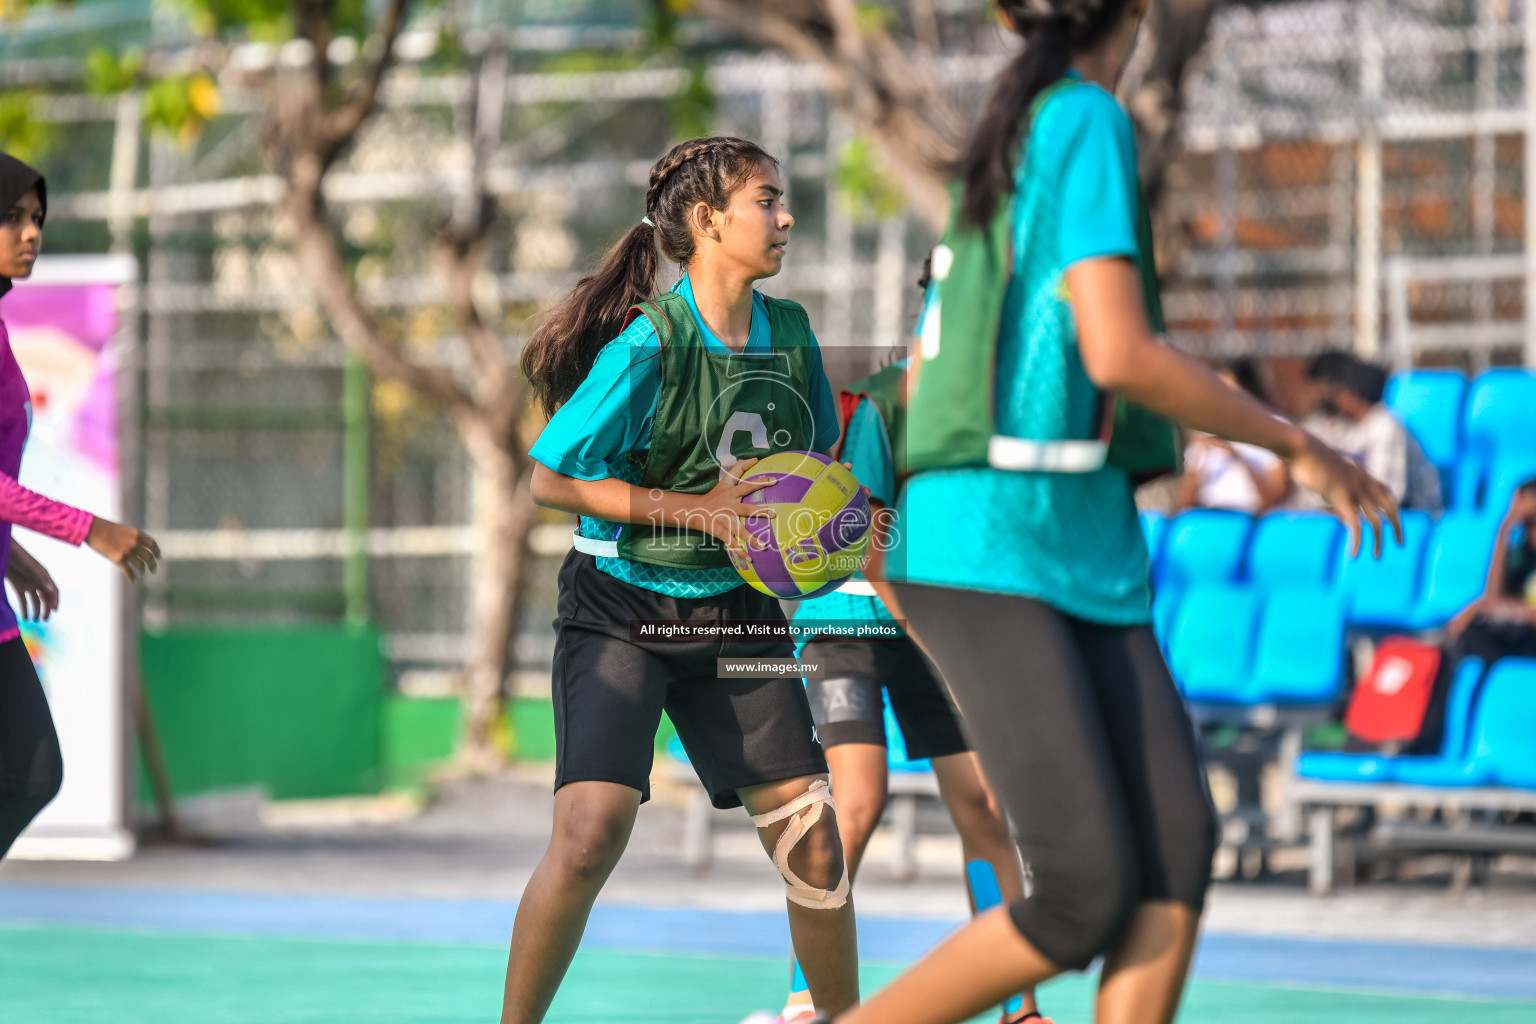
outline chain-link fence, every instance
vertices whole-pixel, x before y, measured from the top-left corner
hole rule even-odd
[[[1163,221],[1180,244],[1165,268],[1166,305],[1175,335],[1196,351],[1273,356],[1305,354],[1327,346],[1347,347],[1403,365],[1421,361],[1481,364],[1524,360],[1530,335],[1524,319],[1527,219],[1524,204],[1530,5],[1508,0],[1443,0],[1323,2],[1228,5],[1216,14],[1199,64],[1188,83],[1183,154],[1171,168]]]
[[[329,621],[362,607],[388,632],[397,664],[420,684],[454,668],[464,656],[474,471],[446,417],[397,384],[371,381],[348,361],[299,270],[262,144],[263,97],[226,89],[222,109],[194,142],[177,144],[145,134],[135,94],[114,98],[55,92],[36,98],[56,153],[99,154],[99,159],[51,159],[50,248],[138,252],[144,277],[122,351],[141,388],[134,503],[171,556],[145,604],[150,623]],[[1301,356],[1332,344],[1405,361],[1519,360],[1529,348],[1525,194],[1529,13],[1515,0],[1324,0],[1223,5],[1188,79],[1181,152],[1167,168],[1158,213],[1166,312],[1175,341],[1205,355]],[[766,287],[807,306],[836,383],[866,371],[869,350],[901,343],[917,309],[916,277],[932,231],[907,214],[858,216],[844,199],[839,176],[863,145],[816,69],[777,57],[720,50],[703,69],[632,61],[626,70],[522,69],[514,52],[505,122],[487,179],[501,209],[488,266],[511,359],[534,313],[568,286],[642,210],[646,171],[672,136],[678,102],[707,86],[713,130],[750,136],[781,157],[797,226],[786,271]],[[432,70],[433,34],[408,33],[380,113],[333,176],[329,193],[363,294],[401,344],[419,357],[452,366],[464,358],[445,301],[434,237],[467,184],[466,75]],[[569,530],[554,521],[537,533],[519,659],[535,683],[547,661],[554,572]],[[952,105],[966,113],[977,108],[1007,44],[990,29],[932,59]],[[59,64],[43,57],[9,64],[8,84],[65,80]],[[524,34],[549,52],[570,41],[548,26]],[[282,48],[241,58],[282,63]]]

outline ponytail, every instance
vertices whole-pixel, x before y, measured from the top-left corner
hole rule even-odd
[[[617,243],[594,273],[584,278],[532,334],[523,351],[520,365],[544,413],[550,416],[573,395],[591,369],[601,349],[623,330],[631,308],[654,297],[659,267],[657,249],[685,269],[695,252],[686,213],[699,201],[716,210],[726,210],[732,194],[749,179],[761,162],[777,163],[765,150],[750,141],[731,137],[689,139],[673,148],[652,167],[646,197],[646,216]]]
[[[999,197],[1014,190],[1014,164],[1031,104],[1042,91],[1067,73],[1074,53],[1092,46],[1114,25],[1125,7],[1126,0],[997,0],[998,7],[1024,39],[1024,47],[995,80],[988,101],[955,170],[964,184],[960,213],[962,223],[983,229],[995,214]]]
[[[595,272],[581,279],[570,293],[535,330],[524,348],[520,365],[547,417],[568,400],[586,377],[602,348],[622,331],[630,309],[655,294],[658,265],[654,228],[642,222],[635,225],[612,249]]]

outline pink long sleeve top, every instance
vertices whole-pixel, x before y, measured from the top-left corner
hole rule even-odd
[[[84,542],[94,521],[89,513],[43,496],[20,485],[17,480],[32,418],[31,394],[13,353],[5,323],[0,320],[0,572],[8,571],[12,527],[18,525],[77,546]],[[9,594],[0,586],[0,643],[20,636],[18,621],[9,601]]]

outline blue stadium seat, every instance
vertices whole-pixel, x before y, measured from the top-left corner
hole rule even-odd
[[[1260,601],[1258,592],[1251,588],[1217,583],[1192,585],[1180,599],[1168,640],[1170,669],[1186,695],[1192,701],[1241,704],[1251,673],[1253,642]]]
[[[1193,583],[1217,583],[1237,580],[1254,520],[1245,513],[1221,510],[1197,509],[1182,513],[1167,523],[1157,579],[1181,588]]]
[[[1458,459],[1450,471],[1449,489],[1445,492],[1447,506],[1458,511],[1470,511],[1484,508],[1489,477],[1493,467],[1494,453],[1485,440],[1463,444]]]
[[[1451,513],[1442,518],[1435,526],[1426,548],[1419,597],[1409,621],[1414,628],[1425,629],[1441,625],[1483,593],[1497,528],[1497,520],[1484,515]]]
[[[1166,659],[1169,649],[1169,641],[1182,590],[1165,584],[1155,588],[1152,607],[1153,628]]]
[[[1284,585],[1315,585],[1332,581],[1338,565],[1338,549],[1344,531],[1336,517],[1321,513],[1275,512],[1260,518],[1255,527],[1247,558],[1247,580],[1262,589]]]
[[[1505,514],[1516,490],[1525,482],[1536,478],[1536,452],[1516,451],[1501,451],[1490,460],[1486,471],[1482,507],[1482,513],[1496,521]]]
[[[1150,511],[1141,511],[1138,516],[1147,547],[1153,582],[1157,583],[1162,543],[1166,534],[1168,522],[1167,517],[1160,512]]]
[[[1500,368],[1487,371],[1473,381],[1468,391],[1462,421],[1462,443],[1485,443],[1498,453],[1536,450],[1536,377],[1523,369]]]
[[[1500,660],[1489,669],[1473,705],[1468,742],[1460,757],[1408,758],[1393,767],[1393,778],[1402,783],[1437,786],[1469,786],[1508,785],[1536,789],[1536,747],[1531,738],[1536,735],[1536,660],[1511,658]]]
[[[1395,543],[1389,530],[1380,559],[1372,557],[1373,531],[1367,524],[1363,531],[1360,554],[1354,558],[1349,558],[1347,537],[1340,545],[1339,587],[1349,600],[1349,621],[1351,625],[1370,627],[1393,627],[1408,624],[1417,603],[1422,557],[1431,526],[1429,516],[1423,512],[1409,511],[1402,514],[1404,542],[1401,547]]]
[[[1444,472],[1456,464],[1460,446],[1460,428],[1463,402],[1467,387],[1466,379],[1459,371],[1440,369],[1403,371],[1393,375],[1386,388],[1384,403],[1408,428],[1419,442],[1428,458]]]
[[[1319,705],[1332,703],[1341,693],[1344,676],[1345,597],[1335,590],[1319,585],[1305,586],[1282,586],[1269,591],[1258,626],[1252,677],[1243,697],[1248,704],[1272,703],[1296,705]]]
[[[1297,761],[1296,772],[1298,777],[1317,781],[1363,783],[1390,781],[1390,772],[1394,759],[1385,755],[1326,751],[1308,751],[1301,754]]]
[[[1506,659],[1495,663],[1490,672],[1479,703],[1481,726],[1474,738],[1475,745],[1470,752],[1473,761],[1487,766],[1491,782],[1496,785],[1536,789],[1536,659]]]
[[[1359,782],[1408,781],[1422,773],[1443,774],[1448,768],[1464,761],[1470,740],[1470,720],[1484,673],[1484,663],[1478,658],[1465,658],[1457,667],[1447,696],[1441,751],[1435,755],[1423,756],[1389,757],[1381,755],[1332,752],[1309,752],[1301,754],[1296,769],[1297,776],[1322,781]]]

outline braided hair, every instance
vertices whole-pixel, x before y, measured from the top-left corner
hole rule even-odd
[[[1014,162],[1020,143],[1024,120],[1036,95],[1067,73],[1073,54],[1094,47],[1117,25],[1128,0],[995,0],[997,6],[1024,41],[1023,49],[996,78],[984,111],[956,168],[965,186],[960,210],[964,223],[983,228],[995,213],[999,196],[1012,190]]]
[[[757,144],[735,137],[707,137],[688,140],[675,146],[651,167],[645,200],[647,220],[634,225],[609,252],[595,272],[581,279],[567,298],[557,306],[529,338],[520,364],[543,410],[550,416],[572,395],[586,377],[602,347],[621,332],[631,307],[654,296],[658,271],[657,244],[669,259],[686,268],[696,252],[688,214],[701,201],[714,210],[726,210],[733,194],[765,163],[777,166],[777,161]]]

